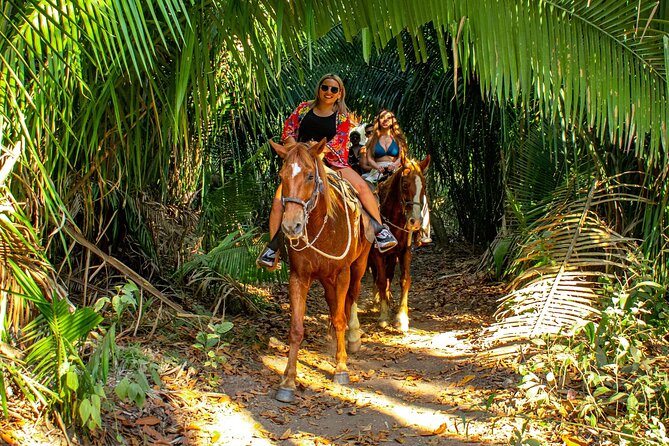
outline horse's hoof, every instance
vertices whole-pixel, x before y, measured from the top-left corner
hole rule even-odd
[[[395,328],[400,331],[404,334],[407,334],[409,330],[408,324],[403,324],[398,322],[394,324],[394,326]]]
[[[294,390],[290,389],[279,388],[276,393],[275,398],[277,400],[281,402],[288,403],[290,403],[294,401]]]
[[[398,316],[395,322],[395,327],[397,328],[405,334],[409,331],[409,319],[405,314],[404,316],[403,314]]]
[[[349,376],[348,372],[339,372],[334,374],[333,381],[336,384],[344,385],[348,385],[350,383]]]
[[[360,351],[362,343],[360,339],[356,340],[358,341],[349,341],[348,344],[347,348],[348,352],[352,353],[356,353]]]

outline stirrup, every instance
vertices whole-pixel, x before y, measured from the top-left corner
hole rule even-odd
[[[398,243],[396,239],[392,233],[389,229],[387,225],[383,225],[383,228],[377,233],[375,235],[377,249],[382,253],[387,251],[395,247]]]
[[[279,255],[278,251],[274,251],[271,247],[266,247],[256,260],[256,265],[260,268],[265,268],[269,271],[277,270],[281,268],[281,265],[279,261]]]

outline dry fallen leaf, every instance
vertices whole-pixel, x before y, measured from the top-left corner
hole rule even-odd
[[[279,439],[282,440],[286,440],[292,436],[292,432],[290,428],[289,428],[281,435]]]
[[[151,427],[147,425],[142,426],[142,431],[146,433],[148,435],[157,440],[162,440],[164,439],[162,435],[157,431]]]
[[[145,425],[152,426],[160,423],[160,419],[154,416],[149,416],[147,417],[141,418],[137,420],[136,419],[136,424],[139,425]]]
[[[445,432],[447,428],[447,424],[446,423],[442,423],[438,428],[432,431],[424,431],[419,433],[420,436],[432,436],[439,435]]]
[[[476,378],[476,376],[474,375],[466,375],[459,381],[457,385],[458,387],[463,386],[469,382]]]
[[[574,437],[567,435],[562,435],[562,437],[561,437],[564,442],[564,446],[587,446],[589,443]]]
[[[194,430],[198,431],[202,430],[202,427],[197,424],[198,423],[192,422],[185,428],[188,430]]]
[[[442,423],[434,432],[435,435],[437,435],[441,434],[445,432],[447,428],[447,423]]]
[[[0,434],[0,438],[8,444],[13,446],[15,445],[19,445],[19,443],[17,439],[10,433],[6,433],[2,432]]]

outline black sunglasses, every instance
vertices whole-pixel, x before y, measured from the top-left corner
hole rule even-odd
[[[374,132],[370,130],[371,131],[367,131],[366,130],[365,135],[370,135]]]
[[[338,93],[339,89],[339,87],[337,86],[330,86],[323,84],[320,87],[321,91],[326,92],[329,90],[334,94]]]

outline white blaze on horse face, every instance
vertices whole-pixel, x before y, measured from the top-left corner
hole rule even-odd
[[[420,215],[420,208],[422,189],[422,185],[421,178],[417,175],[415,178],[416,187],[415,190],[415,194],[413,200],[414,212],[417,205],[419,208],[418,212]]]
[[[291,165],[292,169],[292,178],[294,178],[300,173],[302,169],[301,168],[297,163],[294,163]]]

